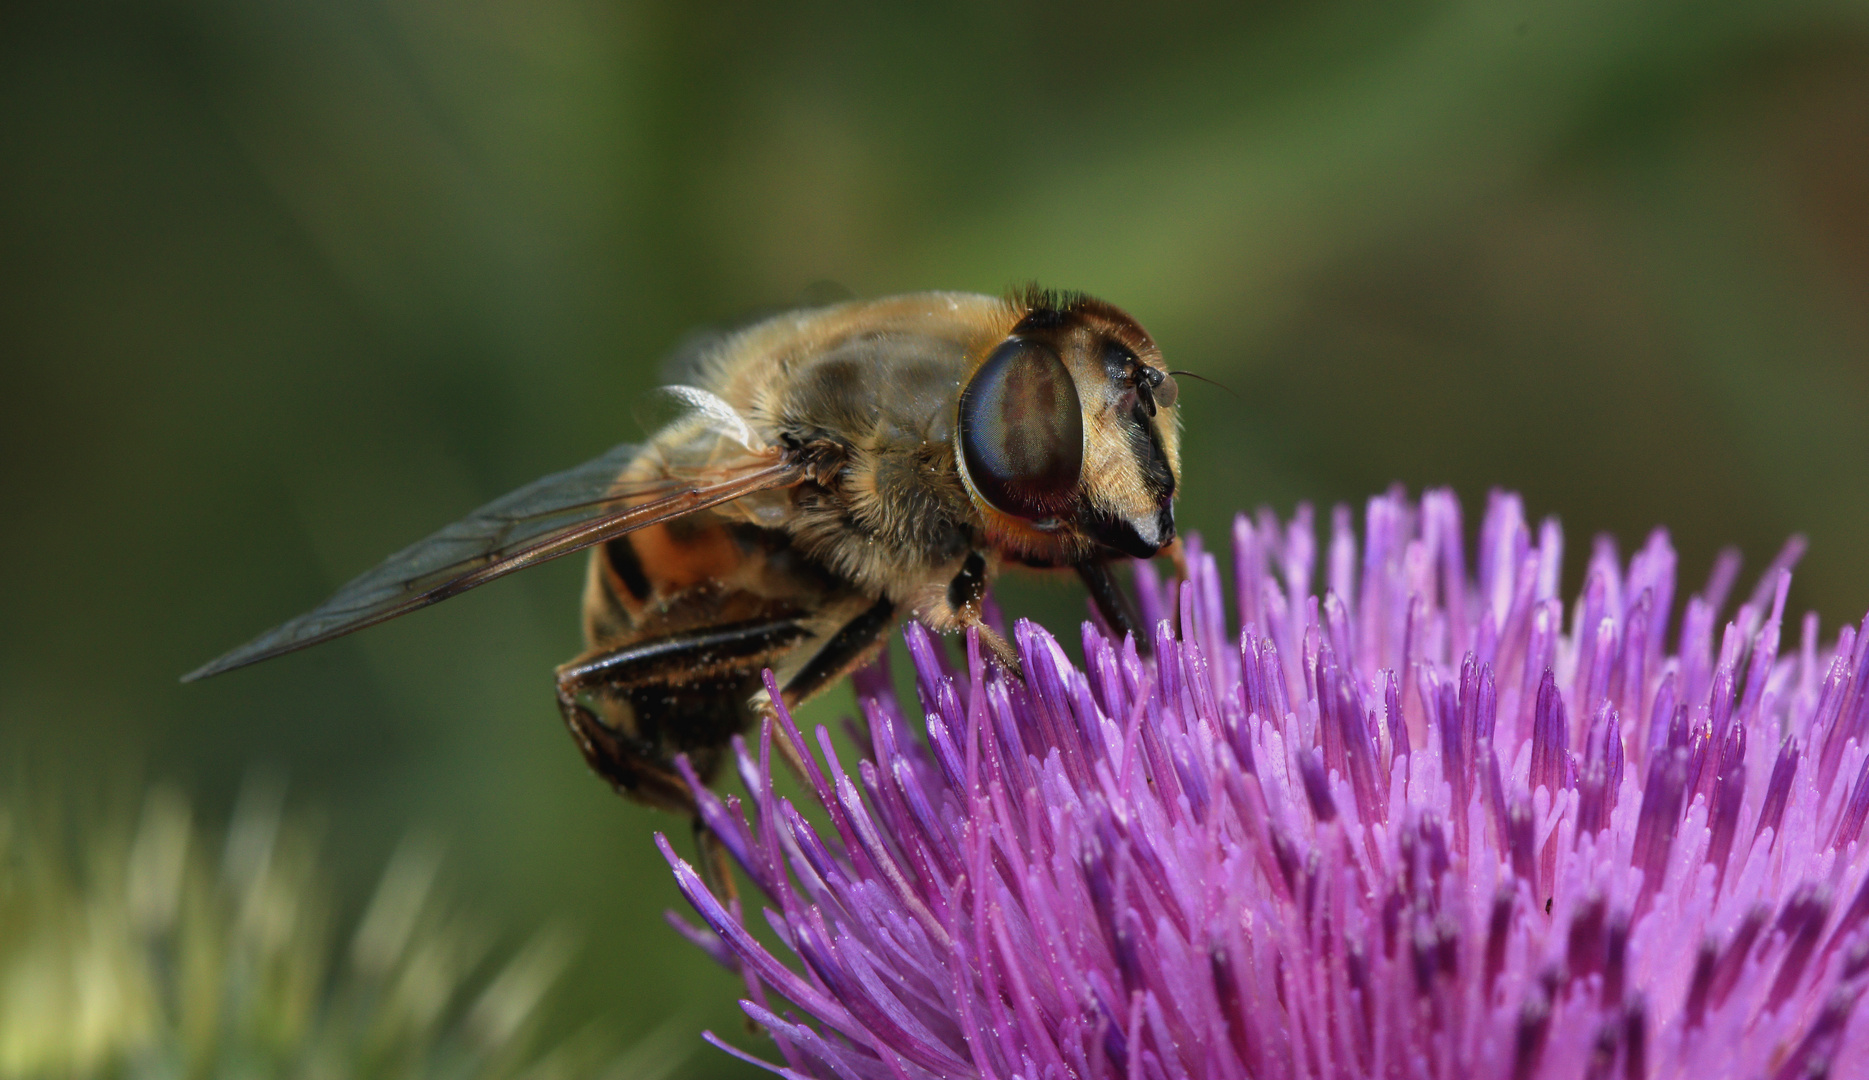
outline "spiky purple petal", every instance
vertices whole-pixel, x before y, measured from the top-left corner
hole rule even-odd
[[[1490,498],[1469,579],[1459,504],[1446,491],[1413,503],[1394,493],[1370,500],[1360,547],[1347,510],[1332,515],[1319,596],[1312,593],[1318,547],[1307,508],[1285,525],[1266,513],[1234,523],[1233,590],[1225,595],[1214,556],[1189,542],[1185,583],[1137,573],[1154,659],[1086,624],[1082,669],[1039,627],[1015,627],[1025,678],[1007,677],[970,641],[960,664],[919,627],[907,632],[926,740],[917,737],[883,674],[860,674],[867,759],[847,769],[821,729],[812,754],[784,709],[739,760],[751,806],[704,796],[702,818],[748,875],[789,963],[758,940],[663,842],[680,886],[708,928],[683,929],[748,979],[747,1013],[773,1037],[787,1076],[874,1080],[962,1077],[1547,1078],[1869,1077],[1869,1031],[1855,1006],[1869,983],[1869,623],[1822,649],[1809,616],[1795,652],[1780,654],[1786,588],[1802,542],[1787,545],[1737,612],[1725,613],[1739,561],[1726,552],[1672,629],[1676,556],[1659,530],[1625,563],[1611,541],[1595,543],[1569,625],[1557,593],[1563,539],[1554,521],[1532,530],[1515,495]],[[788,745],[804,757],[809,816],[774,791],[771,762]],[[1234,637],[1221,597],[1232,595],[1241,622]]]

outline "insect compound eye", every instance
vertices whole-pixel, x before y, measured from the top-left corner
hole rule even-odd
[[[967,384],[960,397],[958,433],[965,466],[976,490],[993,508],[1031,521],[1051,516],[1065,508],[1077,492],[1083,461],[1083,418],[1075,382],[1056,351],[1045,343],[1014,336],[999,345]]]

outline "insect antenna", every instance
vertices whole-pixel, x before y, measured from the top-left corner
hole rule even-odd
[[[1178,377],[1185,376],[1213,385],[1226,392],[1238,400],[1241,396],[1230,387],[1218,381],[1188,370],[1172,370],[1167,372],[1168,375]]]

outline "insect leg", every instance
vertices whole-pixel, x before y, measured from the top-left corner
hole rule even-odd
[[[620,793],[650,805],[678,812],[693,813],[693,797],[684,781],[643,741],[605,725],[569,691],[561,680],[557,702],[571,734],[592,770],[605,779]]]
[[[787,708],[794,707],[818,693],[861,662],[893,622],[896,605],[887,598],[879,598],[874,604],[853,618],[831,636],[812,658],[781,687],[781,695]],[[783,728],[774,723],[774,745],[782,759],[795,776],[806,782],[809,776],[805,763],[806,748],[796,745]],[[772,720],[772,704],[761,695],[761,707]]]
[[[1185,582],[1190,576],[1185,546],[1181,537],[1176,537],[1161,552],[1168,556],[1176,571],[1176,576]]]
[[[1022,673],[1022,665],[1016,649],[1002,636],[982,620],[981,609],[987,586],[986,564],[978,551],[969,554],[958,574],[951,580],[946,593],[946,601],[960,623],[978,632],[981,643],[1005,670],[1017,675]]]
[[[982,645],[994,658],[1004,670],[1016,677],[1023,677],[1023,667],[1021,658],[1015,646],[993,628],[983,622],[974,624],[971,628],[977,632]]]
[[[672,692],[735,677],[753,680],[759,670],[797,642],[807,632],[790,619],[705,628],[632,644],[579,659],[559,668],[556,678],[557,701],[572,735],[593,769],[623,794],[653,806],[693,814],[694,796],[673,766],[668,751],[655,741],[605,723],[579,699],[586,692],[627,696],[631,693],[665,689]]]
[[[731,871],[729,853],[714,832],[705,825],[699,816],[691,819],[699,872],[704,884],[714,895],[731,908],[738,898],[737,886]]]
[[[1098,561],[1087,561],[1076,566],[1076,570],[1085,584],[1090,597],[1098,612],[1109,626],[1118,636],[1133,635],[1139,654],[1146,657],[1152,653],[1152,637],[1143,630],[1127,595],[1114,578],[1107,563]]]
[[[810,698],[857,665],[878,642],[894,620],[896,604],[885,597],[877,600],[872,606],[853,618],[828,639],[815,655],[781,688],[788,708]]]

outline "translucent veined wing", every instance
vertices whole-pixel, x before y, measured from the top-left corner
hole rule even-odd
[[[635,530],[768,489],[794,485],[803,480],[803,471],[778,450],[750,451],[677,477],[622,484],[618,479],[642,448],[624,444],[585,464],[540,479],[486,505],[461,520],[400,551],[343,587],[322,605],[267,632],[183,677],[187,683],[317,644],[444,600],[514,571],[569,554]]]

